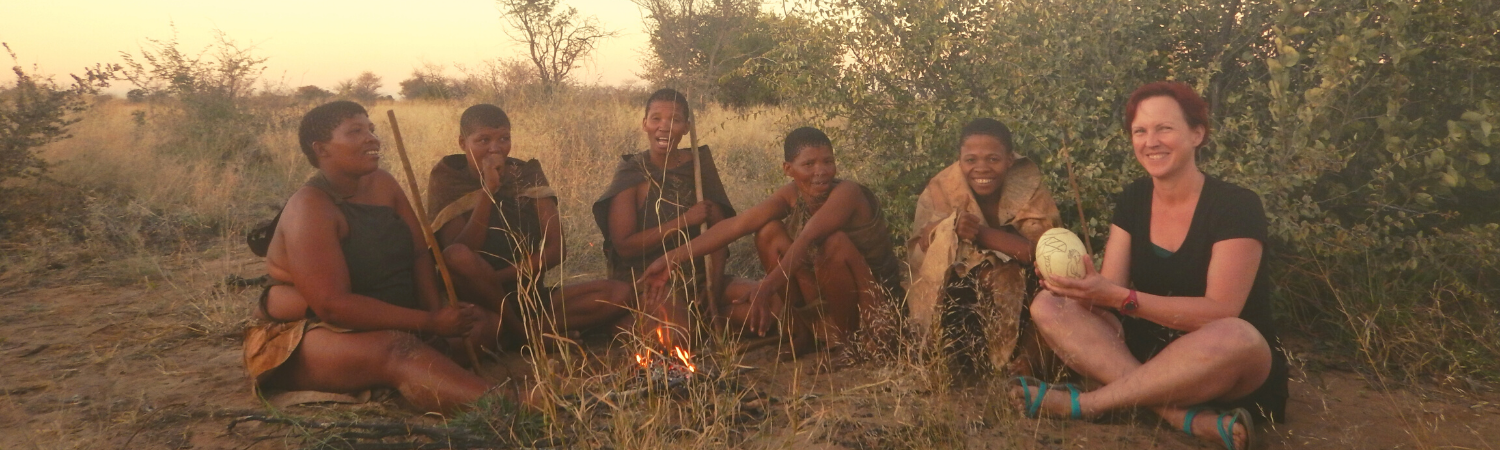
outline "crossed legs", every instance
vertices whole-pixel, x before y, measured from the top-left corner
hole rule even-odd
[[[1040,334],[1067,366],[1103,386],[1079,396],[1078,403],[1084,417],[1093,417],[1113,410],[1130,407],[1148,407],[1170,424],[1180,427],[1188,407],[1206,402],[1235,400],[1250,394],[1266,380],[1270,372],[1272,357],[1269,345],[1253,326],[1238,318],[1218,319],[1180,337],[1144,363],[1136,359],[1125,345],[1121,323],[1110,312],[1089,308],[1074,300],[1056,296],[1044,291],[1032,303],[1031,314]],[[1042,404],[1044,413],[1065,418],[1072,406],[1066,395],[1052,395]],[[1201,426],[1194,422],[1194,434],[1218,439],[1215,425],[1206,420]],[[1236,439],[1242,442],[1247,431],[1240,427],[1235,430]]]

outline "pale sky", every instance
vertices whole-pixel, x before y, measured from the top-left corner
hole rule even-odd
[[[169,39],[175,22],[181,50],[198,52],[213,42],[213,29],[221,30],[243,47],[253,45],[256,55],[268,58],[262,80],[282,81],[291,88],[311,84],[330,89],[337,83],[369,69],[384,79],[383,93],[394,95],[413,69],[430,62],[448,66],[448,75],[457,75],[454,64],[474,66],[487,59],[524,56],[524,48],[507,38],[499,11],[492,0],[364,1],[340,0],[258,0],[254,1],[154,0],[83,0],[64,2],[41,0],[0,0],[0,42],[8,43],[28,72],[33,65],[60,82],[94,63],[120,63],[119,51],[138,52],[148,38]],[[606,40],[583,67],[574,71],[583,82],[615,85],[639,82],[642,54],[648,49],[647,36],[642,30],[641,10],[629,0],[563,0],[563,4],[575,7],[584,15],[594,15],[607,29],[620,31],[617,37]],[[12,83],[15,75],[6,69],[0,75],[0,85]],[[13,65],[8,56],[0,55],[0,68]],[[118,94],[129,88],[118,85],[109,90]]]

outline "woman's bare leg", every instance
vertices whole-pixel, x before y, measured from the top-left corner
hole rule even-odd
[[[1119,322],[1107,312],[1088,309],[1075,301],[1042,292],[1032,304],[1032,316],[1042,335],[1068,366],[1103,385],[1099,389],[1079,395],[1080,412],[1089,417],[1125,407],[1148,407],[1174,426],[1180,426],[1188,406],[1214,401],[1234,400],[1250,394],[1264,382],[1270,373],[1271,353],[1268,343],[1249,323],[1237,318],[1220,319],[1178,338],[1144,364],[1135,359],[1123,342]],[[1066,417],[1071,412],[1071,403],[1065,394],[1045,397],[1043,408],[1048,414]],[[1194,422],[1195,434],[1217,439],[1217,432],[1211,421]],[[1234,432],[1242,438],[1246,430],[1241,427]]]
[[[554,331],[588,330],[601,326],[614,323],[627,313],[634,303],[633,290],[629,284],[613,280],[598,280],[565,286],[554,292],[553,299],[554,314],[559,320]]]
[[[481,308],[474,324],[466,338],[448,338],[448,355],[456,361],[463,361],[465,365],[475,363],[468,360],[468,353],[462,346],[472,346],[477,352],[482,349],[498,351],[497,342],[499,338],[500,324],[499,315]],[[267,308],[276,321],[294,321],[306,318],[306,303],[297,290],[290,286],[273,286],[267,297]]]
[[[786,292],[775,293],[783,298],[784,310],[775,312],[777,319],[777,332],[782,333],[789,338],[789,346],[782,356],[799,356],[817,348],[816,339],[808,321],[793,312],[805,305],[808,298],[816,299],[818,292],[817,280],[810,268],[790,274]],[[761,228],[756,235],[757,254],[766,272],[779,269],[780,260],[792,243],[792,239],[782,222],[773,220]]]
[[[845,343],[860,328],[861,311],[876,311],[880,297],[877,292],[879,287],[867,262],[852,241],[845,233],[837,232],[825,239],[820,249],[820,257],[816,264],[817,281],[821,286],[824,301],[821,339],[831,344]]]
[[[477,253],[462,244],[454,244],[445,248],[443,253],[458,294],[461,299],[478,305],[497,314],[499,321],[500,346],[511,347],[524,343],[526,338],[519,312],[514,305],[504,305],[504,299],[511,293],[503,288],[496,271]]]
[[[377,387],[391,387],[397,389],[412,404],[425,411],[448,413],[475,401],[491,387],[489,383],[460,367],[441,353],[407,333],[390,331],[339,333],[323,329],[314,329],[307,332],[300,346],[271,379],[271,384],[290,390],[313,390],[329,392],[356,392]]]

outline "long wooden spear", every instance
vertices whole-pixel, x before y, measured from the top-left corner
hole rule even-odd
[[[418,223],[427,244],[434,257],[437,268],[446,290],[448,307],[457,307],[458,303],[454,286],[440,247],[430,226],[427,222],[427,215],[417,182],[407,154],[394,110],[388,110],[387,115],[394,137],[398,154],[400,158],[411,194],[409,200],[418,218]],[[465,347],[474,366],[474,370],[477,374],[479,370],[479,362],[476,351],[471,342]]]

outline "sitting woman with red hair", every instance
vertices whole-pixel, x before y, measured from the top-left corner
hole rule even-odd
[[[1117,203],[1100,271],[1089,260],[1085,277],[1048,279],[1029,309],[1042,336],[1067,365],[1100,386],[1086,393],[1069,384],[1066,390],[1053,390],[1035,379],[1021,378],[1013,394],[1023,402],[1027,416],[1094,417],[1121,408],[1148,407],[1174,427],[1234,449],[1250,448],[1254,419],[1281,421],[1287,397],[1287,368],[1272,316],[1263,250],[1267,239],[1267,220],[1257,193],[1204,174],[1197,166],[1197,153],[1209,135],[1208,105],[1190,88],[1180,83],[1156,82],[1137,88],[1128,101],[1125,122],[1137,160],[1149,175],[1126,186]]]

